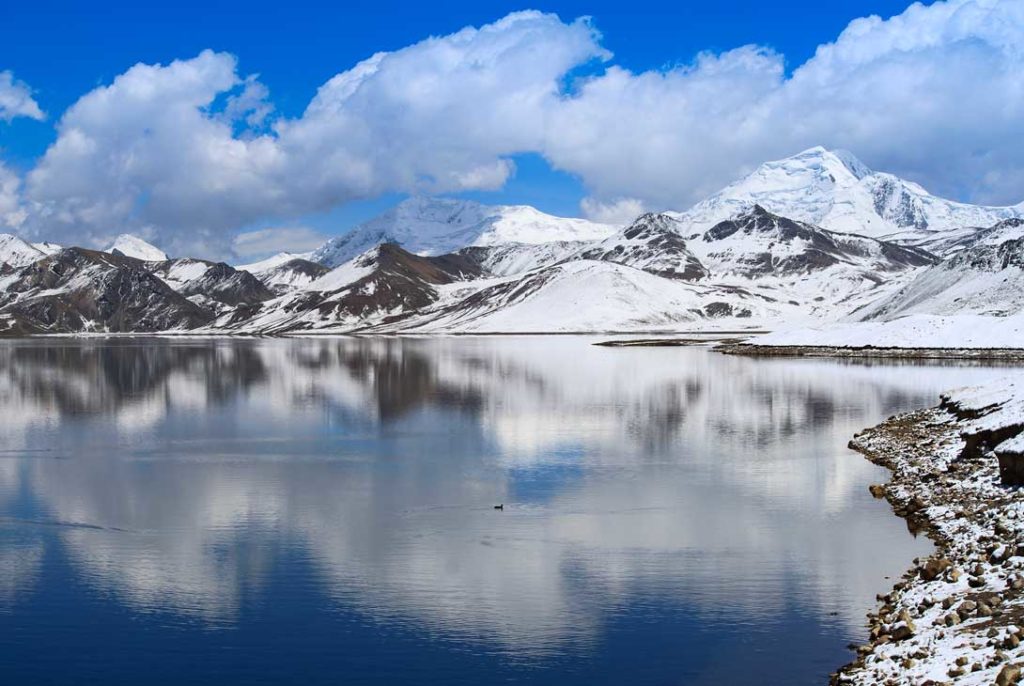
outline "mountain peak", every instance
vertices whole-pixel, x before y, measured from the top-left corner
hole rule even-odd
[[[133,258],[145,261],[165,261],[169,258],[163,251],[141,238],[132,234],[121,234],[115,240],[104,252]]]
[[[702,232],[757,205],[777,215],[839,232],[918,241],[931,240],[939,233],[975,226],[989,226],[1002,219],[1023,214],[1020,208],[1007,208],[972,206],[932,196],[917,184],[886,173],[874,172],[849,152],[815,146],[790,157],[764,163],[748,175],[682,213],[673,214],[692,233]]]
[[[763,163],[751,176],[758,175],[765,178],[776,178],[780,176],[804,183],[811,181],[827,185],[845,185],[856,182],[873,172],[850,152],[843,150],[832,151],[822,146],[814,146],[789,157]]]
[[[12,267],[23,267],[45,257],[44,253],[19,237],[11,234],[0,234],[0,263],[5,263]]]

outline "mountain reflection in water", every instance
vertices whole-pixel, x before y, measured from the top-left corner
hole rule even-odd
[[[1001,375],[985,367],[846,364],[822,360],[757,360],[716,355],[703,348],[603,349],[580,337],[265,340],[139,339],[7,341],[0,346],[0,674],[6,682],[352,683],[520,681],[562,683],[627,680],[633,683],[818,683],[847,658],[845,643],[863,638],[863,612],[928,543],[913,540],[884,503],[871,501],[866,486],[886,475],[844,447],[851,434],[897,411],[934,404],[939,391]]]

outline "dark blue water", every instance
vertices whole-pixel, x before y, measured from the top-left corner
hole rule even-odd
[[[885,474],[845,448],[851,434],[896,411],[933,404],[940,390],[1001,374],[998,370],[744,359],[716,355],[702,348],[608,349],[576,337],[412,339],[10,341],[0,344],[0,684],[500,684],[814,684],[850,657],[845,644],[864,639],[863,615],[913,557],[927,550],[866,488]]]

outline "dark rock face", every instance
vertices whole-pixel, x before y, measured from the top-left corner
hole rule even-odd
[[[728,302],[720,301],[714,301],[704,306],[702,313],[706,316],[712,318],[730,317],[734,316],[738,318],[748,318],[752,316],[751,310],[747,308],[737,308]]]
[[[192,329],[212,322],[213,314],[189,301],[147,270],[141,260],[77,248],[68,248],[47,257],[20,271],[17,280],[0,297],[0,314],[10,315],[18,324],[13,328],[31,332],[74,332],[95,331],[118,332],[151,332],[175,329]]]
[[[224,263],[214,264],[203,276],[187,283],[181,293],[186,296],[202,295],[230,306],[253,305],[273,298],[274,294],[251,273],[237,270]]]
[[[162,279],[168,279],[175,269],[193,264],[205,267],[204,273],[197,277],[179,284],[176,289],[183,296],[190,297],[199,295],[226,306],[253,305],[273,298],[274,294],[258,279],[248,272],[237,270],[227,264],[187,258],[182,258],[156,263],[145,263],[152,273]]]
[[[900,227],[923,230],[928,228],[928,222],[919,200],[910,194],[903,185],[893,178],[882,176],[881,181],[873,190],[874,209],[878,215],[890,221]]]
[[[647,213],[638,218],[616,238],[606,242],[600,247],[580,253],[580,258],[605,261],[632,266],[662,277],[686,281],[696,281],[710,276],[708,270],[688,248],[684,239],[676,230],[675,221],[663,214]]]
[[[965,249],[955,254],[943,262],[941,267],[950,270],[973,270],[978,271],[997,272],[1009,267],[1024,268],[1024,237],[1005,241],[998,245],[979,245]]]
[[[728,302],[717,301],[708,304],[704,308],[704,312],[710,317],[721,317],[732,316],[733,312],[733,307]]]

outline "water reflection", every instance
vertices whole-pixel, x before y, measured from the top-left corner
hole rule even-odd
[[[297,633],[325,603],[383,641],[398,627],[428,642],[449,641],[506,665],[525,661],[564,683],[568,666],[609,653],[637,662],[635,643],[648,625],[670,640],[649,680],[712,683],[752,649],[743,637],[770,635],[767,643],[828,637],[828,648],[779,665],[781,684],[822,677],[843,657],[842,643],[859,636],[871,601],[925,544],[912,544],[898,521],[866,495],[866,485],[880,473],[843,447],[851,434],[893,412],[933,403],[938,391],[1001,374],[1000,369],[842,364],[824,361],[752,360],[714,355],[703,349],[607,349],[573,337],[415,339],[63,341],[0,344],[0,627],[15,628],[0,653],[27,650],[24,635],[46,635],[46,593],[63,563],[78,589],[71,603],[102,597],[132,612],[213,628],[238,629],[273,608],[292,607],[283,623]],[[680,646],[712,645],[714,657],[682,660]],[[417,656],[399,650],[392,677]],[[633,637],[619,649],[614,638],[624,632]],[[742,639],[725,648],[720,635]]]

